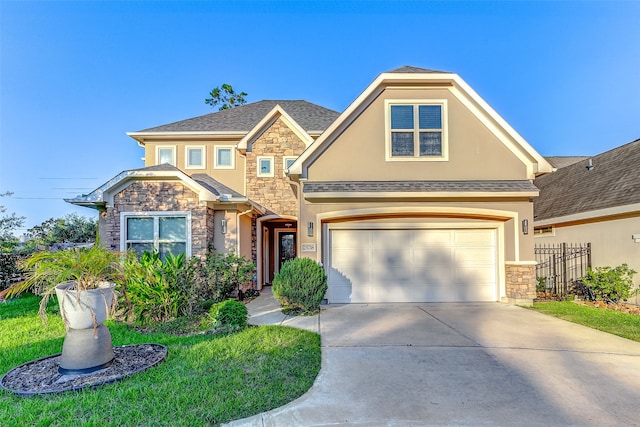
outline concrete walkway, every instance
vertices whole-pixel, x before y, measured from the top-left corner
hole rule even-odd
[[[640,425],[640,344],[521,308],[497,303],[445,304],[360,304],[324,306],[320,314],[312,317],[289,317],[282,315],[276,301],[266,292],[248,305],[251,324],[281,324],[319,332],[322,337],[322,369],[311,389],[300,398],[280,408],[228,424],[232,426],[321,426],[338,425],[383,426],[475,425]]]

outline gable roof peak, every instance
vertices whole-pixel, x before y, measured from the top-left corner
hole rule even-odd
[[[386,72],[387,73],[448,73],[450,72],[444,71],[436,70],[417,67],[406,65]]]

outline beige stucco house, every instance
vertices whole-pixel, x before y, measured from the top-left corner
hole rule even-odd
[[[327,300],[331,303],[433,301],[504,301],[529,304],[535,296],[533,241],[533,199],[539,191],[531,182],[538,176],[552,171],[552,167],[457,74],[411,67],[404,67],[379,75],[342,114],[304,101],[262,101],[129,134],[145,149],[145,168],[123,172],[91,193],[68,201],[100,210],[100,231],[102,242],[116,249],[173,251],[202,257],[211,245],[218,251],[236,251],[257,263],[256,288],[269,284],[283,262],[292,257],[308,257],[322,263],[328,276]]]
[[[539,177],[534,182],[541,192],[534,202],[534,223],[536,243],[576,243],[591,242],[591,258],[593,267],[616,266],[625,263],[640,273],[640,139],[592,157],[580,159],[558,169],[555,173]],[[634,282],[640,285],[640,275],[636,275]]]

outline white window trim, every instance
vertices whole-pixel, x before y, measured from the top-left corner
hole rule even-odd
[[[206,169],[206,148],[203,144],[198,146],[185,146],[185,169]],[[193,149],[200,149],[202,152],[201,160],[202,158],[202,165],[189,165],[189,151]]]
[[[172,152],[172,160],[169,164],[176,166],[176,147],[175,145],[169,146],[164,145],[166,146],[157,146],[156,149],[156,164],[158,165],[162,164],[160,162],[160,150],[165,149],[170,149]]]
[[[273,177],[275,176],[274,171],[274,156],[257,156],[257,177]],[[270,163],[270,172],[268,173],[261,173],[261,161],[264,160],[268,160]]]
[[[286,176],[286,172],[288,168],[287,163],[288,160],[293,160],[294,162],[297,158],[297,156],[283,156],[283,176]]]
[[[393,162],[419,161],[422,162],[449,161],[448,138],[448,112],[446,99],[417,99],[413,100],[401,99],[389,99],[384,102],[385,110],[385,153],[386,161]],[[442,156],[420,156],[419,151],[419,134],[418,121],[414,116],[414,144],[415,148],[413,157],[408,157],[392,156],[391,143],[391,105],[410,105],[414,106],[414,111],[417,111],[417,106],[426,105],[440,105],[442,109]]]
[[[550,226],[548,225],[549,226],[544,226],[536,228],[534,226],[534,238],[554,237],[556,234],[556,227],[551,225]]]
[[[185,255],[190,258],[191,254],[191,243],[192,239],[191,220],[191,211],[144,211],[140,212],[120,212],[120,251],[127,251],[126,244],[127,244],[126,233],[126,226],[128,218],[150,217],[154,218],[165,217],[184,217],[186,221],[186,250]],[[154,220],[154,248],[158,249],[160,243],[164,243],[158,237],[158,222]]]
[[[230,170],[235,169],[235,146],[231,145],[219,145],[214,147],[214,169],[225,169]],[[230,155],[231,165],[218,165],[218,154],[220,149],[230,149]]]

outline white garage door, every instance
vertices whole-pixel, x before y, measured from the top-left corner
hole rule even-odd
[[[497,301],[496,242],[496,229],[329,229],[329,248],[328,299],[330,303],[401,302],[440,302]]]

